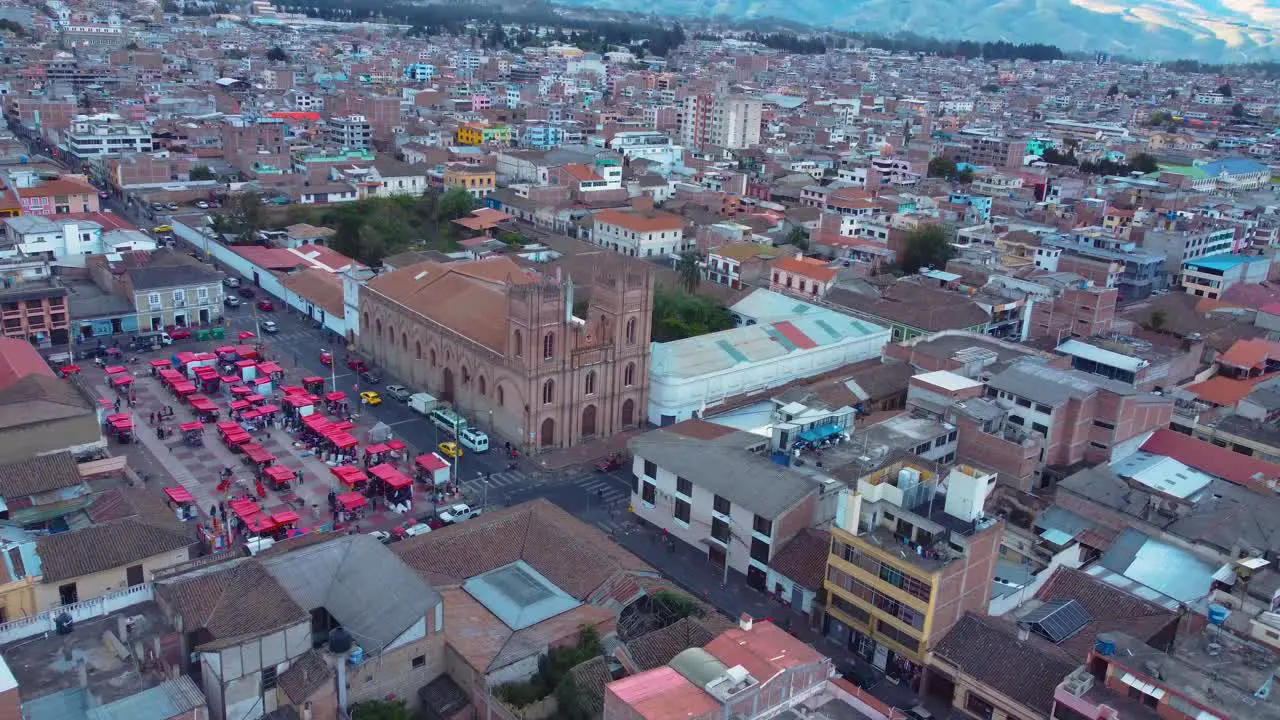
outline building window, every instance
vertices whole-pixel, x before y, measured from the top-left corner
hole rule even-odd
[[[692,493],[692,483],[687,479],[681,477],[677,477],[677,493],[678,493],[687,497],[691,497]]]
[[[505,394],[503,387],[499,385],[496,390],[497,399],[497,403],[499,407],[504,406]]]
[[[1110,430],[1114,430],[1116,426],[1113,424],[1104,421],[1098,420],[1094,420],[1093,423],[1094,426],[1103,429]]]
[[[1031,408],[1033,404],[1029,400],[1019,397],[1015,397],[1016,404],[1022,407],[1027,408]]]
[[[554,333],[548,333],[544,336],[543,347],[543,354],[544,360],[550,360],[554,358],[555,352],[555,337]]]
[[[160,293],[150,293],[147,297],[148,304],[152,307],[161,307]]]
[[[628,363],[624,369],[624,386],[629,387],[634,386],[635,376],[635,363]]]
[[[513,337],[514,353],[514,357],[522,357],[522,331],[516,330]]]
[[[769,559],[771,545],[767,542],[761,540],[757,538],[752,538],[750,552],[750,557],[754,560],[767,564]]]
[[[636,318],[633,317],[628,319],[625,326],[625,332],[626,342],[633,345],[636,341]]]
[[[755,515],[753,522],[753,531],[767,537],[771,536],[772,526],[772,522],[770,519]]]
[[[275,666],[268,666],[263,668],[261,672],[262,676],[262,688],[264,692],[274,689],[277,684],[277,675]]]
[[[429,362],[431,367],[437,367],[437,359],[436,352],[433,348],[429,352]]]
[[[550,404],[553,402],[554,394],[554,380],[548,379],[543,386],[542,399],[544,404]]]
[[[479,394],[482,396],[486,395],[486,380],[482,375],[478,380],[478,386]]]
[[[1048,427],[1040,423],[1033,423],[1032,426],[1033,431],[1038,432],[1046,437],[1048,436]]]
[[[596,375],[595,371],[589,371],[586,376],[584,385],[585,385],[584,391],[586,395],[593,395],[596,391],[595,384],[596,386]]]
[[[1008,418],[1008,422],[1015,425],[1020,426],[1025,426],[1025,421],[1022,417],[1014,415],[1010,415]]]
[[[729,500],[718,495],[715,495],[713,502],[713,510],[718,513],[729,517],[731,510],[731,504]]]
[[[673,515],[675,519],[683,523],[687,526],[690,522],[691,512],[691,506],[689,502],[683,500],[677,499],[674,505]]]
[[[1052,408],[1048,406],[1040,404],[1036,404],[1035,408],[1037,412],[1047,415],[1052,413]]]
[[[730,537],[730,533],[728,523],[718,518],[713,517],[711,525],[711,536],[715,539],[727,545]]]
[[[642,498],[643,502],[652,507],[656,500],[656,487],[653,483],[647,482],[642,482]]]
[[[420,655],[413,657],[411,663],[411,667],[414,669],[425,667],[426,663],[425,655]]]

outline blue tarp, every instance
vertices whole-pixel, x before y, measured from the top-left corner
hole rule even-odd
[[[807,442],[817,442],[832,436],[839,434],[843,430],[843,426],[837,423],[830,423],[802,431],[799,435],[800,439]]]

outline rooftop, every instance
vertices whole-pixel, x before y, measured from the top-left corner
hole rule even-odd
[[[519,630],[538,623],[579,606],[580,602],[567,594],[521,559],[469,579],[462,585],[464,589],[513,630]]]
[[[1203,268],[1222,271],[1228,270],[1244,264],[1259,262],[1269,262],[1268,258],[1257,256],[1251,256],[1232,254],[1224,254],[1187,260],[1183,261],[1183,267]]]

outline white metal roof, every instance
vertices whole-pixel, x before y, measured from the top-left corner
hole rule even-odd
[[[1108,350],[1070,338],[1057,347],[1057,352],[1093,361],[1100,364],[1136,373],[1140,369],[1148,364],[1146,360]]]

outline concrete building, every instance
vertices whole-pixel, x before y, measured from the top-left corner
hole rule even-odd
[[[1166,258],[1165,265],[1166,271],[1173,273],[1183,266],[1184,261],[1232,253],[1235,241],[1235,228],[1226,227],[1203,231],[1173,230],[1148,230],[1142,234],[1141,245],[1143,249],[1154,252],[1163,252]],[[1171,276],[1170,282],[1178,280]]]
[[[635,480],[630,504],[639,518],[666,530],[669,535],[696,548],[706,548],[710,564],[744,574],[750,586],[768,591],[767,576],[772,559],[787,542],[814,523],[821,480],[773,463],[768,458],[769,441],[755,434],[699,420],[690,420],[643,434],[628,442]]]
[[[573,316],[575,286],[571,281],[537,277],[504,257],[444,265],[428,261],[379,275],[359,290],[359,347],[372,361],[461,410],[477,426],[516,439],[528,450],[574,446],[587,439],[607,437],[638,425],[648,401],[649,353],[653,296],[653,276],[622,268],[600,268],[593,274],[588,313],[583,319]]]
[[[131,300],[140,328],[156,331],[171,327],[206,326],[221,316],[223,291],[220,274],[203,264],[163,264],[154,262],[148,267],[129,270],[123,279],[123,291]]]
[[[607,209],[595,213],[592,217],[591,241],[596,244],[632,257],[660,257],[679,253],[685,249],[684,222],[680,216],[650,209],[619,210]]]
[[[70,154],[81,160],[132,153],[149,152],[153,149],[151,131],[142,124],[126,122],[119,115],[102,114],[92,116],[76,115],[64,135],[66,148]]]
[[[1234,285],[1259,283],[1267,280],[1272,262],[1269,257],[1225,254],[1216,256],[1186,260],[1182,263],[1180,282],[1183,291],[1196,296],[1217,299]]]
[[[325,134],[328,141],[344,149],[361,149],[371,147],[373,135],[372,125],[367,117],[362,115],[353,114],[329,118],[325,126]]]
[[[999,553],[1003,522],[985,514],[984,503],[996,483],[996,475],[963,465],[952,468],[946,478],[945,494],[933,470],[902,460],[857,479],[857,491],[837,511],[826,578],[827,605],[824,633],[878,668],[905,679],[922,672],[926,657],[966,612],[986,614]]]
[[[19,339],[40,347],[49,347],[55,344],[65,344],[70,323],[68,309],[69,290],[55,279],[46,275],[38,278],[17,280],[6,278],[5,287],[0,290],[0,320],[5,338]]]

